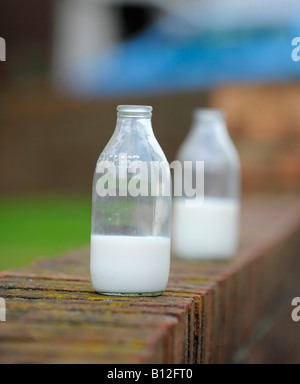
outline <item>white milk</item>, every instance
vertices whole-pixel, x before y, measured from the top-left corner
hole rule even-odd
[[[170,267],[170,239],[166,237],[153,237],[115,236],[91,235],[91,256],[90,263],[92,284],[95,290],[100,293],[152,293],[164,291],[167,285]]]
[[[176,257],[196,260],[207,259],[227,259],[233,257],[237,251],[239,236],[239,221],[240,203],[234,200],[218,198],[205,198],[202,206],[196,207],[186,206],[184,197],[180,199],[174,199],[172,250]]]

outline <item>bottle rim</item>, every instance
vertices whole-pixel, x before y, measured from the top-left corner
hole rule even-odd
[[[152,110],[153,110],[152,106],[138,105],[118,105],[117,109],[118,115],[119,116],[145,117],[151,117],[152,115]]]
[[[226,120],[226,115],[224,111],[223,110],[215,109],[203,108],[199,108],[194,110],[194,118],[198,120],[209,119],[216,119]]]

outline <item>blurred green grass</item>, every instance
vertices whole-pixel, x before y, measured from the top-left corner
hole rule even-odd
[[[70,249],[81,247],[89,244],[90,238],[91,206],[91,201],[89,197],[74,197],[54,196],[52,197],[26,197],[22,198],[18,197],[4,198],[0,199],[0,270],[19,268],[27,266],[39,258],[49,258],[59,256],[64,252]]]

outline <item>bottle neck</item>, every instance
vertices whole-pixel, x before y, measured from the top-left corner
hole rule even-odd
[[[201,110],[196,112],[194,115],[194,121],[193,128],[198,134],[208,136],[228,136],[227,126],[226,124],[225,117],[223,113],[218,111],[210,111],[212,110],[204,111]]]
[[[152,107],[148,106],[122,105],[117,107],[117,118],[116,133],[133,133],[136,135],[149,135],[153,134],[151,118],[152,118]]]
[[[120,134],[130,134],[141,135],[145,134],[148,135],[152,135],[153,133],[151,117],[139,116],[128,116],[118,115],[115,133]]]

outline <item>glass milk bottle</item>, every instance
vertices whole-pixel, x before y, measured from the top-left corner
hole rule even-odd
[[[176,197],[174,202],[173,221],[172,251],[176,257],[190,260],[215,259],[229,259],[235,255],[238,247],[239,237],[240,191],[240,164],[238,154],[228,133],[224,115],[220,110],[200,109],[195,111],[193,125],[186,139],[181,146],[177,155],[177,159],[183,165],[185,160],[193,163],[191,178],[201,177],[196,171],[196,161],[204,162],[204,199],[194,200],[192,205],[187,203],[186,196]]]
[[[117,121],[114,133],[99,158],[97,164],[93,182],[92,220],[90,264],[91,279],[95,291],[102,294],[125,296],[157,296],[165,290],[168,280],[170,265],[170,252],[171,218],[172,204],[170,168],[165,156],[153,133],[151,121],[152,113],[152,106],[118,106]]]

